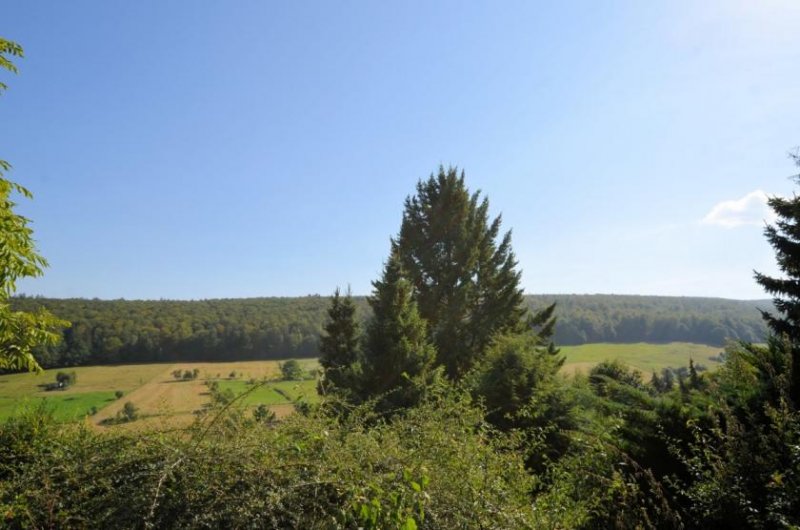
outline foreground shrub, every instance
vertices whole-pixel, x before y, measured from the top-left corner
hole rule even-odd
[[[532,485],[520,458],[503,449],[503,438],[492,431],[466,399],[447,394],[431,397],[418,408],[386,422],[365,408],[353,410],[344,421],[316,412],[295,415],[276,425],[255,424],[248,421],[225,421],[225,412],[207,417],[188,431],[156,435],[98,434],[86,428],[72,427],[58,430],[34,417],[1,427],[0,438],[8,449],[0,461],[0,513],[9,527],[51,527],[126,528],[130,527],[183,528],[526,528],[534,526],[528,495]]]

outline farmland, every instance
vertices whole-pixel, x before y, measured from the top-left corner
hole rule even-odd
[[[249,407],[264,403],[280,418],[293,410],[292,401],[300,399],[311,401],[317,400],[314,380],[294,381],[276,381],[279,377],[279,361],[252,361],[248,362],[158,364],[82,367],[62,370],[76,374],[76,383],[64,390],[45,391],[43,386],[55,380],[55,374],[60,370],[47,370],[38,374],[26,373],[0,376],[0,420],[6,419],[22,411],[45,403],[59,421],[71,421],[84,419],[99,429],[104,422],[114,418],[127,401],[139,408],[141,420],[117,427],[127,429],[180,427],[190,424],[197,411],[211,401],[206,381],[218,380],[221,389],[230,389],[236,394],[245,394],[240,401],[240,406]],[[178,379],[172,373],[198,370],[198,377],[190,380]],[[304,360],[300,362],[306,371],[316,368],[316,361]],[[93,408],[98,412],[86,418]],[[121,398],[116,397],[117,391],[123,394]]]
[[[669,367],[676,368],[689,365],[690,357],[696,363],[712,369],[720,365],[717,357],[723,348],[698,344],[674,342],[666,344],[652,344],[646,343],[626,344],[599,343],[576,346],[565,346],[561,348],[561,353],[565,356],[566,361],[562,371],[566,373],[588,372],[594,365],[603,360],[619,360],[632,368],[641,371],[646,378],[652,373]]]
[[[0,420],[4,420],[27,408],[35,407],[43,401],[52,409],[56,419],[64,422],[84,419],[92,408],[98,412],[85,420],[100,429],[103,422],[114,418],[126,402],[133,402],[140,412],[141,420],[114,427],[125,429],[161,429],[185,426],[191,423],[197,411],[211,401],[206,381],[218,381],[220,391],[229,390],[242,397],[236,403],[248,409],[264,403],[280,418],[293,411],[292,401],[314,402],[318,400],[315,380],[279,381],[279,361],[245,361],[241,362],[153,364],[79,367],[62,370],[76,373],[77,383],[65,390],[45,391],[42,386],[53,381],[58,370],[47,370],[39,374],[0,375]],[[565,347],[560,350],[566,359],[562,374],[586,373],[595,363],[608,359],[617,359],[648,376],[652,372],[668,367],[686,366],[691,359],[712,369],[719,365],[718,361],[710,359],[720,353],[720,348],[688,343],[650,344],[621,344],[600,343]],[[196,370],[199,377],[190,380],[176,379],[172,372]],[[304,370],[318,368],[315,360],[301,360]],[[122,391],[123,397],[118,399],[114,394]]]

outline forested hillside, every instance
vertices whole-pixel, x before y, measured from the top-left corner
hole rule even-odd
[[[191,360],[269,359],[292,357],[312,357],[318,355],[318,340],[325,317],[329,298],[318,296],[291,298],[222,299],[195,301],[145,301],[69,299],[18,297],[12,301],[17,310],[31,311],[43,306],[57,316],[72,322],[72,327],[63,330],[64,339],[60,345],[41,350],[36,357],[45,367],[94,364]],[[596,342],[661,342],[682,341],[721,346],[728,338],[762,342],[764,335],[764,325],[757,308],[772,308],[769,301],[742,301],[702,298],[606,295],[529,295],[524,298],[531,308],[539,309],[555,301],[558,320],[555,337],[556,344],[571,345]],[[355,297],[359,320],[367,319],[369,311],[365,297]]]
[[[656,343],[679,341],[721,346],[730,338],[762,343],[766,328],[758,309],[773,310],[770,300],[744,301],[714,298],[612,295],[532,295],[525,298],[533,309],[556,301],[558,321],[555,337],[557,344],[572,345],[600,342],[652,342]]]

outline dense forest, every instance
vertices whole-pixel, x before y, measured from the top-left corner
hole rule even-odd
[[[319,356],[318,340],[324,321],[329,298],[318,296],[292,298],[264,298],[187,301],[143,301],[15,297],[13,308],[30,313],[42,307],[73,324],[64,330],[61,344],[40,349],[36,358],[46,367],[137,362],[249,359],[269,359]],[[770,301],[744,301],[704,298],[609,295],[527,295],[524,302],[533,311],[556,301],[556,344],[571,345],[598,342],[690,342],[722,347],[728,339],[763,342],[765,326],[757,308],[771,309]],[[358,318],[363,322],[371,314],[365,297],[354,297]]]

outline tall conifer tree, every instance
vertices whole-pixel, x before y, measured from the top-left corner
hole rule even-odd
[[[774,296],[773,301],[779,315],[774,315],[762,310],[762,314],[774,334],[788,336],[793,343],[800,343],[800,198],[796,194],[789,198],[774,196],[769,198],[768,203],[777,215],[777,220],[774,225],[767,226],[764,232],[767,239],[775,251],[776,259],[785,276],[784,278],[774,278],[755,272],[756,281],[770,294]],[[800,166],[800,155],[793,156],[796,165]],[[794,178],[800,184],[800,174]]]
[[[324,371],[324,377],[320,387],[321,392],[335,391],[345,389],[352,390],[358,378],[359,364],[359,327],[355,317],[356,310],[349,289],[343,298],[337,286],[328,311],[328,320],[324,327],[324,332],[320,340],[320,362]]]
[[[788,381],[788,395],[795,406],[800,406],[800,198],[794,193],[791,199],[775,196],[769,198],[768,203],[777,215],[776,224],[765,227],[765,235],[774,250],[778,266],[784,274],[784,278],[774,278],[755,272],[756,281],[769,293],[773,295],[773,303],[778,312],[778,316],[762,310],[763,317],[771,329],[779,339],[770,341],[768,358],[778,360],[785,359],[775,364],[782,366]],[[800,167],[800,152],[792,156],[796,165]],[[794,180],[800,184],[800,175],[795,175]]]
[[[489,220],[489,202],[477,192],[470,194],[464,182],[464,173],[452,168],[440,167],[438,174],[418,183],[416,195],[406,199],[402,224],[399,235],[393,242],[393,250],[400,259],[403,269],[414,286],[421,316],[427,321],[431,338],[438,351],[438,363],[443,365],[451,378],[459,379],[484,355],[493,338],[500,334],[525,329],[526,315],[517,262],[511,248],[511,232],[500,235],[501,217]]]
[[[394,406],[410,406],[417,400],[416,389],[417,383],[424,381],[432,372],[436,352],[428,338],[425,320],[421,318],[414,298],[412,285],[403,277],[399,260],[393,253],[386,265],[381,279],[373,283],[374,291],[369,300],[373,315],[367,327],[364,352],[365,371],[364,388],[368,397],[388,393],[384,399]]]

